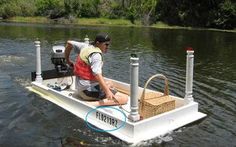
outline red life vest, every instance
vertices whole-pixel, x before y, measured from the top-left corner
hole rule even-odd
[[[74,66],[74,73],[75,75],[80,77],[82,79],[87,80],[96,81],[95,75],[94,77],[90,64],[89,66],[89,64],[88,57],[93,53],[98,52],[96,53],[101,53],[101,50],[98,48],[91,47],[89,48],[83,48],[77,58],[76,63]]]
[[[91,67],[82,60],[81,60],[80,56],[78,56],[76,62],[75,66],[74,67],[74,73],[75,75],[80,77],[82,79],[87,80],[91,80],[95,81],[96,79],[92,72],[92,71]]]

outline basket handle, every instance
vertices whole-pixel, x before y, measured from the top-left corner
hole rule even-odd
[[[147,80],[147,83],[146,81],[145,85],[143,89],[143,91],[140,102],[141,106],[141,111],[143,108],[143,102],[145,99],[145,92],[147,87],[149,83],[152,79],[157,78],[157,77],[165,80],[165,84],[164,95],[169,95],[169,94],[168,79],[162,74],[156,74],[152,76]]]

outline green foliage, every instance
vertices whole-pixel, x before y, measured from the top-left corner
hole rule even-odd
[[[88,18],[97,17],[102,17],[115,19],[120,18],[125,18],[129,20],[134,24],[136,20],[141,21],[142,25],[149,25],[161,21],[168,24],[173,25],[185,26],[202,27],[209,27],[225,29],[232,29],[236,28],[236,4],[235,0],[0,0],[0,17],[7,18],[15,16],[46,16],[52,19],[62,17],[67,18],[70,20],[83,17]]]
[[[100,12],[98,8],[99,6],[100,1],[98,0],[64,0],[64,3],[65,15],[69,16],[84,17],[98,17],[100,16]]]
[[[213,27],[225,29],[232,29],[236,27],[236,13],[235,15],[236,8],[235,3],[230,0],[200,0],[196,1],[182,0],[177,1],[169,0],[160,0],[160,1],[156,8],[156,14],[160,13],[159,14],[159,19],[169,24],[176,25],[186,26],[203,27]]]
[[[120,3],[113,1],[110,6],[111,6],[111,9],[108,17],[113,19],[120,18],[124,15],[123,13],[124,11],[122,9],[122,5],[120,5]]]
[[[152,18],[155,12],[154,11],[156,6],[158,2],[158,0],[145,0],[147,1],[142,1],[141,7],[140,11],[141,10],[142,17],[141,15],[142,24],[147,25],[151,25],[149,24],[153,23]]]
[[[137,16],[137,12],[135,11],[137,11],[134,7],[130,6],[132,7],[127,8],[127,15],[126,16],[131,22],[133,25],[135,22],[135,20]]]
[[[7,3],[8,2],[12,1],[10,0],[1,0],[0,2],[0,6]]]
[[[36,0],[37,14],[37,15],[42,16],[47,16],[51,18],[55,18],[60,17],[64,14],[64,2],[61,0]]]
[[[0,16],[4,18],[7,18],[15,16],[33,16],[36,10],[36,8],[34,4],[34,1],[30,0],[4,0],[0,1]]]
[[[81,6],[79,16],[84,17],[99,17],[100,13],[98,9],[99,1],[100,0],[87,0],[83,2]]]
[[[21,15],[17,15],[20,16],[34,16],[37,10],[36,5],[35,7],[35,2],[31,0],[18,0],[19,5],[18,6],[20,7],[21,11]]]
[[[234,28],[236,24],[236,3],[233,3],[229,0],[225,0],[225,2],[220,4],[219,6],[220,8],[218,15],[218,18],[214,21],[215,25],[219,28],[223,28],[234,29]]]
[[[16,3],[10,2],[9,3],[3,4],[1,7],[1,14],[3,18],[8,18],[14,16],[18,15],[16,14],[21,14],[20,11],[20,7],[18,7]]]
[[[82,3],[78,0],[64,0],[65,15],[70,16],[70,15],[75,16],[79,15],[81,4]]]

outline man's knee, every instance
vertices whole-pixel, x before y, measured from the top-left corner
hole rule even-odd
[[[117,102],[118,100],[119,104],[126,104],[128,101],[128,95],[123,94],[119,92],[116,93],[118,94],[114,95],[117,97]]]

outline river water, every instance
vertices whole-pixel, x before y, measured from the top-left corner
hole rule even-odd
[[[137,146],[212,146],[230,147],[236,146],[236,61],[236,33],[232,33],[200,30],[187,30],[121,27],[110,27],[59,25],[25,24],[6,23],[0,22],[0,147],[34,147],[87,146],[128,146],[126,143],[106,133],[101,133],[95,132],[86,127],[84,121],[76,116],[28,91],[25,87],[30,85],[30,72],[35,70],[35,48],[33,43],[37,38],[41,41],[42,69],[45,70],[54,68],[50,60],[50,52],[53,45],[64,44],[67,39],[81,40],[87,35],[93,39],[98,32],[107,32],[112,37],[112,43],[108,52],[105,56],[104,71],[104,76],[129,83],[129,55],[136,52],[140,58],[139,85],[143,86],[146,80],[154,74],[161,73],[167,76],[170,82],[170,94],[182,97],[184,96],[185,80],[185,68],[186,56],[185,47],[192,46],[195,51],[194,84],[194,98],[199,104],[200,111],[207,114],[206,118],[188,125],[163,136],[139,143]],[[155,80],[151,83],[150,88],[162,91],[164,82]]]

